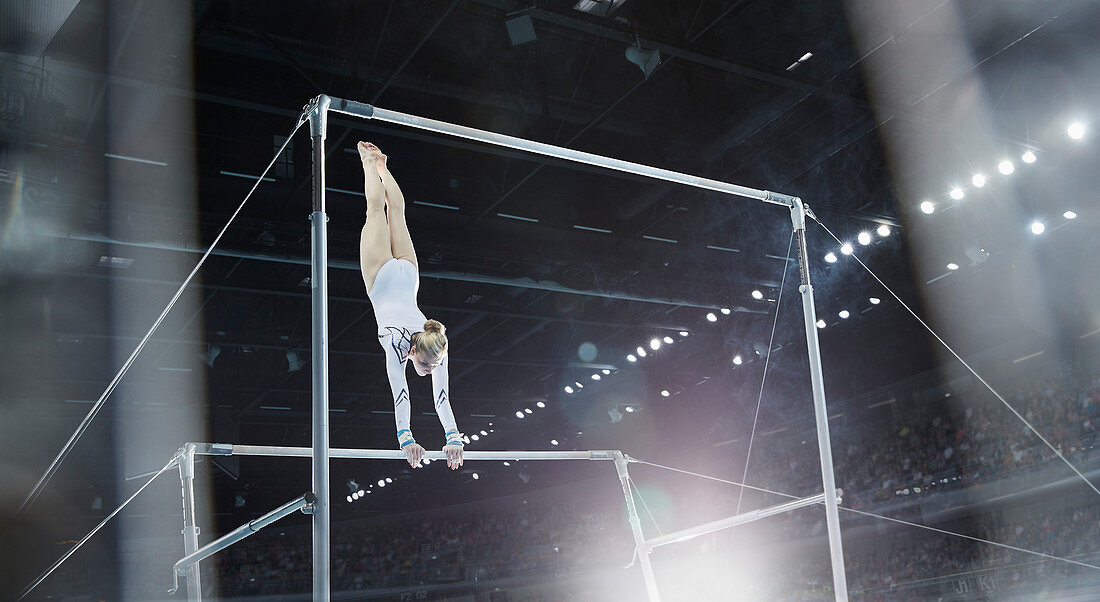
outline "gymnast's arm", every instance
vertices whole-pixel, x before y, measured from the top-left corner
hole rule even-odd
[[[445,432],[446,444],[442,450],[447,454],[449,468],[458,469],[463,463],[462,454],[465,437],[458,429],[450,404],[449,391],[449,355],[444,355],[440,365],[432,371],[433,398],[437,415]]]
[[[385,358],[386,370],[394,401],[394,410],[398,442],[401,449],[405,452],[407,460],[414,468],[419,466],[424,453],[423,447],[416,443],[411,432],[410,420],[411,416],[410,398],[408,392],[404,361],[392,345],[383,343]]]

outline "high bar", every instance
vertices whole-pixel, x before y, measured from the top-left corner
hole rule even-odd
[[[588,450],[586,451],[463,451],[463,459],[473,461],[488,460],[614,460],[618,457],[625,457],[620,450]],[[294,447],[204,443],[188,443],[189,446],[194,446],[196,454],[203,455],[272,456],[295,457],[312,457],[312,447]],[[329,458],[406,460],[405,452],[399,450],[331,448],[329,452]],[[441,451],[425,451],[423,458],[434,460],[447,460],[446,454]]]
[[[376,107],[366,103],[330,97],[329,110],[362,118],[373,119],[528,152],[605,168],[727,194],[750,198],[774,204],[793,207],[795,197],[779,193],[751,188],[617,159],[478,129],[449,123]]]

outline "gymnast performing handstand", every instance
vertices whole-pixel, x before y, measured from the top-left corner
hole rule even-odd
[[[417,306],[416,297],[419,286],[418,262],[404,215],[405,203],[403,195],[386,164],[387,158],[373,143],[359,142],[357,147],[362,161],[365,179],[366,219],[361,235],[360,260],[363,279],[377,319],[379,341],[384,350],[387,373],[393,397],[398,442],[412,468],[420,467],[425,449],[415,441],[410,428],[410,401],[405,371],[405,361],[410,359],[419,377],[431,374],[436,413],[446,433],[444,450],[450,469],[458,469],[463,463],[463,445],[466,439],[458,429],[449,403],[448,380],[448,342],[443,324],[435,320],[428,320]]]

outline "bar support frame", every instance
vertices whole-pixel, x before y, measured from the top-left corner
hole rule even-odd
[[[185,555],[193,554],[198,548],[198,538],[200,530],[196,523],[194,487],[194,471],[196,448],[195,443],[186,443],[181,450],[182,454],[178,464],[181,483],[184,525],[181,533],[183,537]],[[188,602],[201,602],[201,581],[199,567],[196,563],[182,573],[186,578]]]
[[[791,219],[797,243],[798,262],[801,282],[799,289],[802,299],[816,429],[825,502],[826,520],[835,598],[837,602],[847,602],[848,596],[838,509],[839,503],[835,481],[827,412],[820,347],[816,324],[817,320],[812,285],[810,281],[809,264],[805,232],[807,212],[801,199],[794,197],[791,209]]]

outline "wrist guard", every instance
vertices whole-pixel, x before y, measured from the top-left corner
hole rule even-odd
[[[399,431],[397,435],[399,443],[399,447],[403,449],[408,445],[415,443],[415,440],[409,430],[405,429],[406,430]]]
[[[460,447],[463,447],[465,443],[469,443],[469,438],[458,431],[455,430],[445,433],[446,445],[456,445]]]

